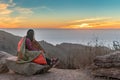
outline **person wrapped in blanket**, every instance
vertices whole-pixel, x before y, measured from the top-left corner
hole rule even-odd
[[[58,58],[52,58],[50,59],[45,56],[45,51],[37,41],[35,40],[34,35],[34,30],[33,29],[29,29],[27,32],[27,35],[24,37],[19,41],[17,50],[18,54],[18,63],[32,62],[43,65],[49,65],[51,67],[55,67],[56,63],[57,65],[59,61]]]

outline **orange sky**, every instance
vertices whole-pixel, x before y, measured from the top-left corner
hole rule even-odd
[[[44,21],[39,20],[35,21],[37,20],[31,21],[33,20],[20,20],[22,21],[18,20],[21,18],[13,18],[12,20],[8,18],[5,19],[10,21],[6,23],[2,23],[1,21],[0,26],[0,28],[55,28],[62,29],[60,28],[65,29],[116,29],[120,28],[120,22],[119,20],[115,21],[117,20],[112,20],[112,18],[107,18],[109,19],[105,18],[94,18],[84,19],[78,20],[68,21],[70,20],[63,22],[62,20],[61,22],[59,21],[52,20],[54,21],[47,20],[49,21],[42,20]]]
[[[94,0],[93,2],[88,0],[68,0],[70,1],[65,0],[55,1],[53,2],[48,0],[44,1],[38,0],[1,0],[0,3],[0,28],[46,28],[71,29],[117,29],[119,28],[120,30],[120,15],[119,17],[120,12],[120,8],[119,1],[111,0]],[[29,5],[28,3],[29,1]]]
[[[17,18],[4,18],[6,19],[2,18],[6,21],[8,21],[4,23],[0,22],[0,28],[55,28],[62,29],[60,28],[65,29],[116,29],[120,28],[120,21],[118,20],[114,20],[111,18],[94,18],[84,19],[76,20],[68,21],[70,20],[66,21],[58,21],[52,20],[54,21],[46,20],[42,20],[44,21],[37,19],[39,20],[32,20],[34,19],[30,20],[26,20],[26,18],[19,17]]]

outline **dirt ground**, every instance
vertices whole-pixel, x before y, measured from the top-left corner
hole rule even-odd
[[[30,76],[27,76],[16,74],[12,72],[1,74],[0,75],[0,80],[105,80],[103,79],[94,79],[89,76],[89,73],[86,73],[86,71],[80,70],[73,70],[65,69],[61,69],[51,68],[53,69],[49,70],[49,72],[42,74]]]
[[[91,77],[89,72],[85,70],[78,70],[80,69],[76,70],[64,69],[59,69],[53,68],[46,73],[37,75],[29,76],[20,75],[13,72],[6,73],[2,74],[0,74],[0,80],[113,80],[113,79],[99,78],[95,78]]]

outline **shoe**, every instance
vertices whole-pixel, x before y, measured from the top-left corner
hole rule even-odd
[[[53,69],[59,62],[59,59],[57,58],[53,58],[52,60],[52,64],[51,65]]]

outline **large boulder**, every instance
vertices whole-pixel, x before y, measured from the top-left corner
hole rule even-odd
[[[112,67],[120,67],[120,51],[116,51],[118,52],[111,53],[107,55],[103,56],[98,56],[94,59],[94,63],[96,66],[109,68]]]
[[[31,75],[43,73],[48,71],[50,68],[48,65],[40,65],[35,63],[29,62],[31,63],[22,63],[24,64],[17,63],[17,57],[13,56],[15,57],[10,57],[6,59],[7,67],[11,70],[19,74],[25,75],[29,75],[27,76]]]
[[[6,64],[6,58],[13,56],[5,52],[1,51],[0,52],[0,73],[4,73],[9,71],[9,70]]]
[[[116,51],[116,52],[108,54],[108,55],[103,56],[99,56],[95,58],[94,62],[94,66],[97,66],[92,70],[92,74],[95,76],[100,77],[115,78],[119,80],[120,78],[120,51]]]
[[[120,68],[100,68],[92,72],[93,75],[97,77],[105,77],[109,78],[120,79]]]

